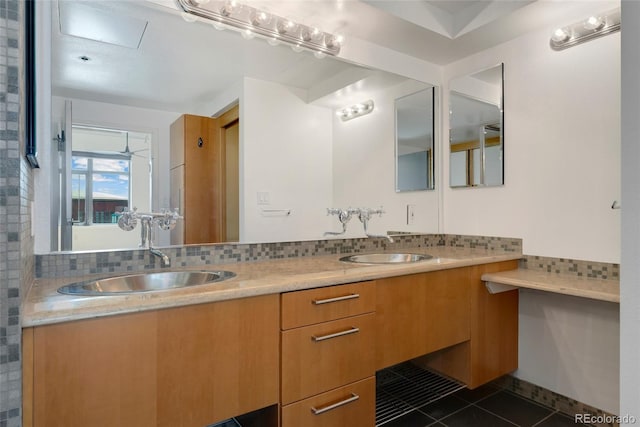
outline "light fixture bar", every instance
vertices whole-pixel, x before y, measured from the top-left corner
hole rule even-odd
[[[619,8],[608,12],[591,16],[585,20],[573,24],[566,27],[556,29],[552,35],[550,41],[550,46],[555,50],[562,50],[605,35],[613,33],[620,30],[621,14]]]
[[[372,112],[374,108],[374,104],[373,100],[367,100],[367,101],[337,110],[336,115],[341,118],[342,121],[346,121],[368,114]]]
[[[187,14],[206,19],[238,29],[245,34],[254,34],[266,38],[270,41],[290,44],[295,49],[304,49],[334,56],[340,52],[342,37],[320,31],[314,28],[294,22],[288,19],[245,5],[241,5],[232,0],[224,2],[220,6],[220,2],[206,2],[194,0],[175,0],[179,8]]]

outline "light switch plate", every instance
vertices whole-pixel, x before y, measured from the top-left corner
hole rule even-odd
[[[409,204],[407,206],[407,225],[411,225],[414,224],[415,220],[415,205]]]
[[[257,192],[257,204],[260,205],[269,205],[270,203],[270,196],[268,192]]]

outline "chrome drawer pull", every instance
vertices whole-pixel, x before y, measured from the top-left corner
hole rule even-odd
[[[352,328],[346,330],[334,333],[321,336],[317,336],[313,335],[311,339],[315,342],[318,342],[330,339],[339,337],[356,333],[360,331],[360,329],[356,327],[350,327]]]
[[[357,394],[351,392],[351,397],[347,398],[346,399],[326,406],[319,408],[311,407],[311,411],[312,411],[314,415],[320,415],[324,413],[340,407],[350,403],[356,401],[360,398]]]
[[[324,299],[316,300],[312,300],[312,304],[316,305],[320,305],[330,303],[348,300],[352,299],[356,299],[360,297],[360,295],[356,293],[351,294],[337,297]]]

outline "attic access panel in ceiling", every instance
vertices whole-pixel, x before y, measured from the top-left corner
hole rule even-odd
[[[60,29],[62,34],[68,35],[134,49],[138,49],[147,26],[147,21],[106,10],[95,4],[80,2],[58,1]]]

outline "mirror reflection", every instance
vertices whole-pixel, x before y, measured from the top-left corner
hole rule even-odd
[[[452,80],[450,86],[450,187],[460,187],[499,186],[504,184],[504,170],[503,105],[503,63],[495,67]]]
[[[393,151],[394,100],[433,86],[428,84],[327,57],[321,59],[308,52],[296,52],[284,45],[273,46],[259,38],[247,40],[234,31],[218,31],[206,22],[184,22],[177,10],[150,2],[61,0],[47,3],[52,21],[52,127],[54,136],[65,132],[71,152],[79,150],[70,128],[93,128],[147,135],[152,173],[148,209],[183,208],[182,214],[187,217],[189,191],[195,204],[209,193],[215,208],[196,214],[195,227],[204,224],[219,232],[207,242],[231,241],[258,242],[324,239],[323,232],[335,228],[334,220],[326,215],[326,208],[334,205],[337,183],[353,180],[342,175],[356,167],[361,159],[337,154],[336,146],[346,147],[349,142],[382,137]],[[51,250],[73,250],[137,248],[140,231],[125,232],[106,220],[83,222],[72,218],[70,206],[65,213],[70,197],[61,193],[58,208],[52,203],[52,214],[58,215],[59,233],[52,229]],[[191,135],[183,131],[185,144],[207,144],[206,132],[218,139],[216,151],[207,157],[210,174],[196,179],[200,186],[196,188],[184,181],[184,189],[176,190],[181,163],[175,163],[176,137],[171,125],[187,115],[215,119],[216,125]],[[339,110],[372,98],[377,108],[370,114],[343,123],[336,114]],[[93,31],[98,25],[73,26],[77,23],[100,22],[101,29],[115,26],[126,39],[104,39]],[[78,245],[79,232],[101,228],[100,245]],[[71,158],[66,158],[67,170],[61,170],[52,189],[70,186]],[[377,204],[379,199],[360,201],[362,192],[351,194],[343,189],[339,194],[351,203]],[[172,244],[169,233],[161,232],[153,238],[158,246]],[[121,142],[94,150],[116,154],[124,150]],[[390,153],[377,168],[394,170]],[[383,185],[394,193],[394,185],[390,177]],[[142,208],[137,201],[129,199],[126,206]],[[221,157],[234,167],[219,166]],[[113,215],[102,209],[104,219]],[[228,120],[235,107],[236,119]],[[142,168],[131,165],[131,173]],[[66,101],[73,107],[65,111]],[[135,175],[130,186],[135,189]]]
[[[396,117],[396,192],[434,190],[434,88],[429,88],[397,99],[395,103]]]

